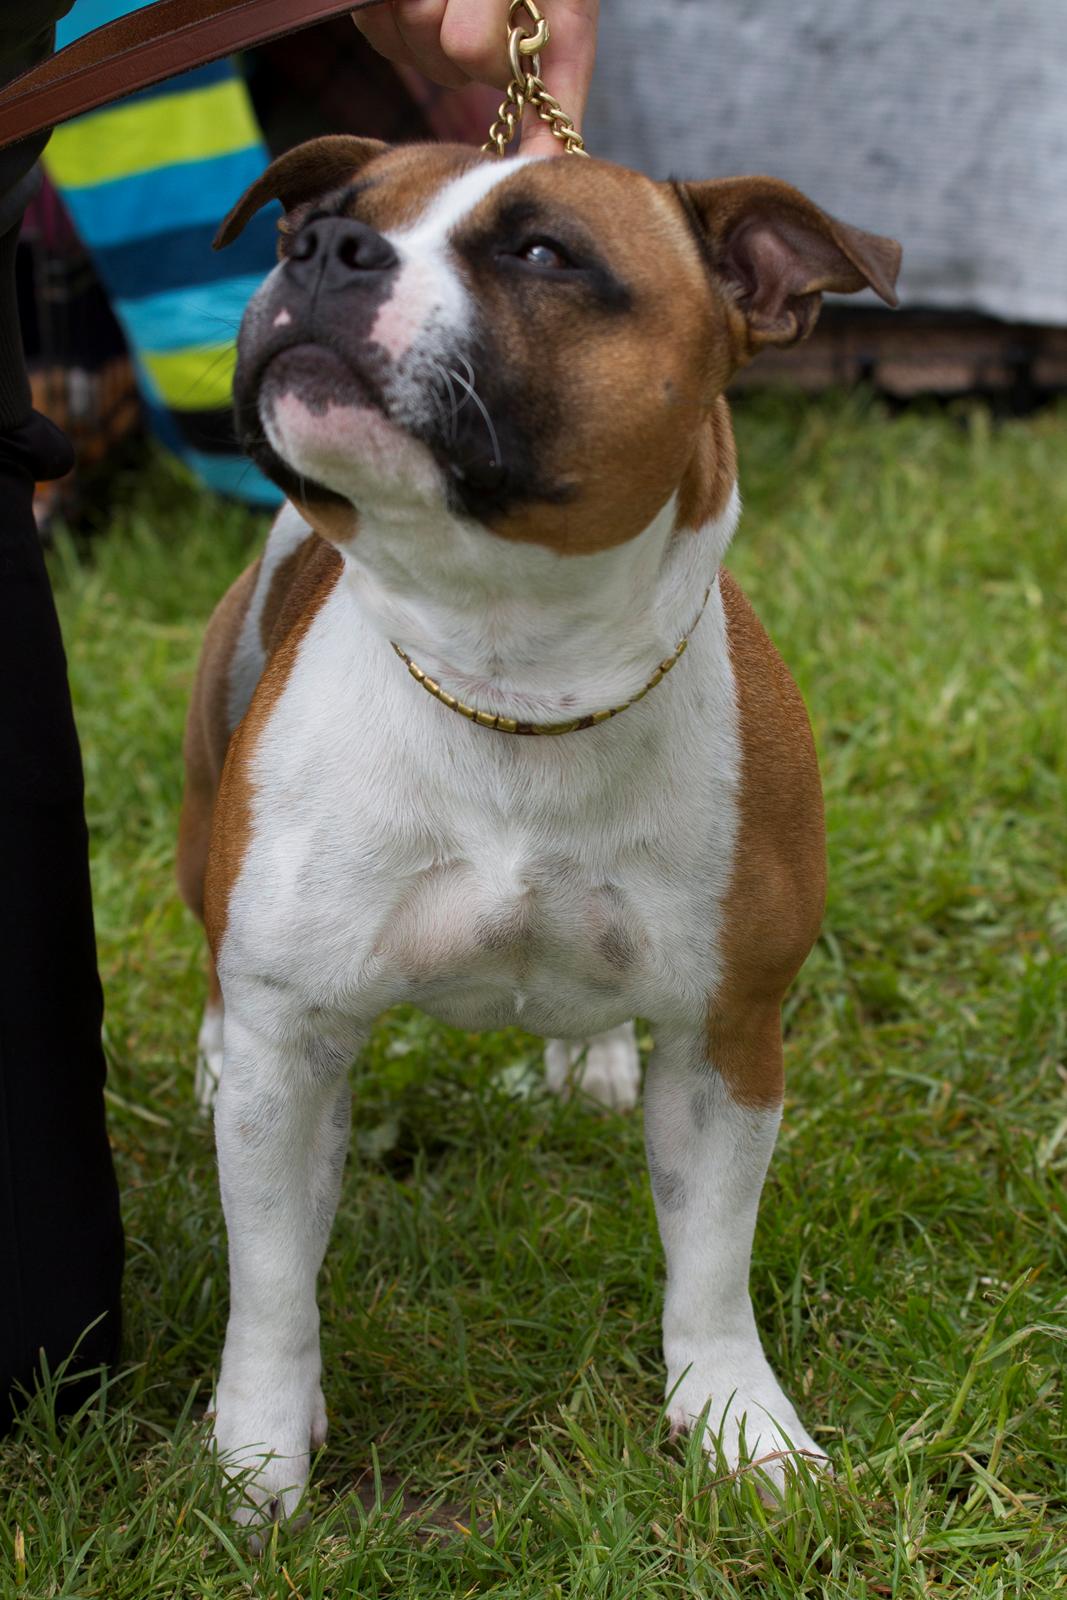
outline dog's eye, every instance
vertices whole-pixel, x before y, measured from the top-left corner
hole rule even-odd
[[[562,269],[572,265],[561,248],[546,240],[540,239],[531,242],[516,252],[517,258],[533,266],[544,269]]]

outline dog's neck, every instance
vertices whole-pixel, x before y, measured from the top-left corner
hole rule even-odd
[[[501,540],[478,525],[435,512],[409,514],[395,522],[361,512],[358,535],[345,543],[345,583],[366,621],[384,640],[396,642],[441,688],[478,709],[536,722],[580,717],[627,701],[645,685],[657,666],[690,630],[736,525],[740,504],[735,490],[723,514],[696,530],[678,530],[676,501],[672,499],[639,537],[594,555],[564,557],[542,546]]]

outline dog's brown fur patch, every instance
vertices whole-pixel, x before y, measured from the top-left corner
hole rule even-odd
[[[293,503],[302,517],[321,538],[337,546],[345,547],[359,532],[359,514],[354,506],[326,501],[305,501],[293,497]]]
[[[254,594],[261,563],[259,559],[241,573],[217,605],[206,630],[187,718],[183,749],[185,779],[177,851],[177,876],[181,897],[198,918],[203,919],[203,888],[211,831],[212,812],[230,738],[228,698],[231,666],[237,641]]]
[[[681,484],[721,384],[716,355],[716,305],[704,265],[682,208],[670,190],[604,163],[548,162],[526,168],[475,206],[456,233],[456,251],[485,228],[496,207],[517,200],[543,207],[546,216],[568,208],[577,216],[626,298],[626,312],[598,311],[556,284],[534,285],[522,296],[490,273],[476,286],[487,324],[518,369],[509,378],[515,404],[551,412],[559,395],[566,395],[566,417],[558,420],[548,449],[553,477],[566,493],[556,502],[533,500],[489,521],[492,531],[507,539],[544,544],[566,555],[596,552],[629,541],[649,525]],[[641,204],[635,204],[634,183],[642,185]]]
[[[366,171],[367,188],[360,196],[358,214],[361,220],[383,232],[413,225],[447,182],[485,161],[485,157],[471,147],[443,144],[397,146],[381,157]]]
[[[818,935],[825,899],[826,873],[823,803],[816,755],[806,709],[792,678],[734,578],[723,571],[720,582],[738,702],[742,763],[740,817],[732,879],[722,911],[725,976],[710,1004],[707,1029],[709,1058],[740,1105],[771,1108],[782,1100],[783,1080],[780,1010],[782,1000]]]
[[[248,710],[229,743],[216,794],[212,796],[210,839],[200,897],[209,945],[216,959],[225,933],[230,895],[244,859],[251,833],[253,788],[249,768],[261,732],[288,681],[303,637],[340,576],[342,561],[339,552],[312,533],[282,565],[288,569],[288,587],[278,596],[276,614],[267,644],[269,657]],[[187,902],[196,909],[193,898],[182,886]],[[195,885],[188,886],[195,896]]]
[[[287,604],[291,588],[307,558],[308,539],[314,538],[315,534],[309,533],[274,569],[267,591],[262,601],[258,622],[259,637],[264,652],[269,656],[282,612]]]
[[[724,398],[719,396],[713,404],[706,425],[699,430],[692,456],[683,476],[679,491],[676,527],[680,530],[697,530],[724,514],[736,484],[737,472],[736,449],[729,408]]]

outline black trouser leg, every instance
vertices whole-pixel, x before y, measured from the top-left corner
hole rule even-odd
[[[37,416],[0,436],[0,1433],[7,1427],[17,1402],[12,1385],[32,1386],[41,1347],[52,1367],[67,1358],[91,1322],[97,1324],[78,1346],[78,1368],[116,1359],[123,1246],[116,1185],[104,1123],[101,991],[96,967],[81,764],[56,613],[32,514],[33,480],[59,475],[71,461],[67,442],[51,424]]]

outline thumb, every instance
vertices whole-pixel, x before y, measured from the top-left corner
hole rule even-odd
[[[599,0],[551,0],[544,7],[550,26],[551,36],[542,61],[542,74],[548,91],[572,119],[576,128],[580,129],[595,61]],[[528,109],[524,119],[521,150],[524,155],[548,156],[562,154],[565,147],[533,110]]]

